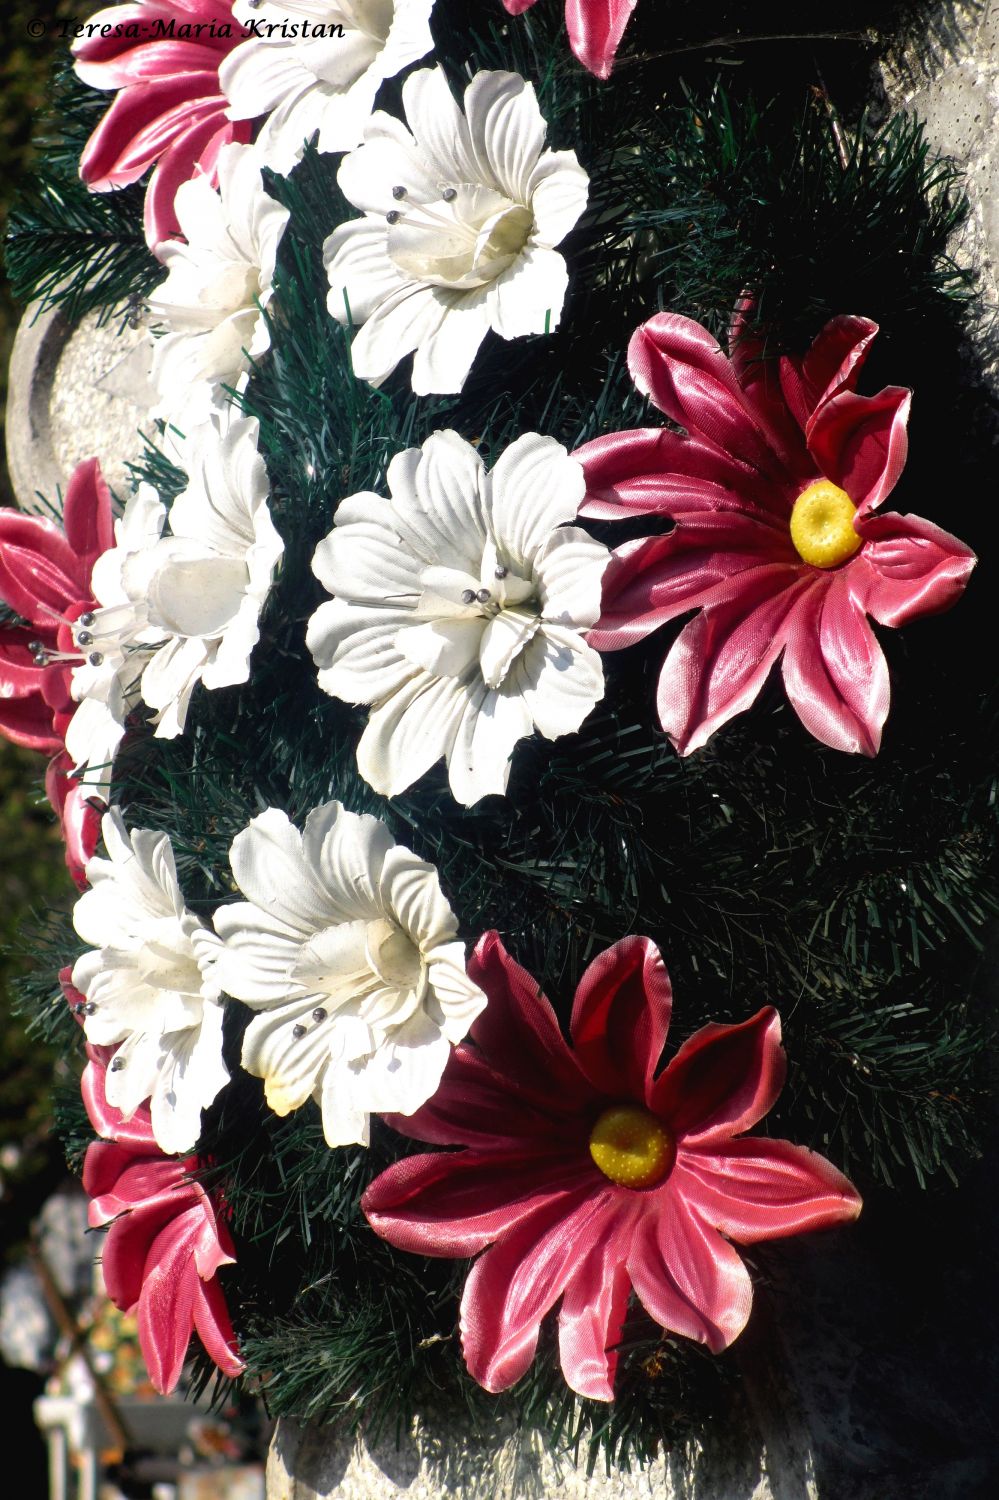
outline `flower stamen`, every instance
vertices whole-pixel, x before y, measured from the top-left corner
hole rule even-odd
[[[605,1110],[598,1118],[590,1134],[589,1151],[595,1164],[605,1176],[619,1185],[637,1189],[651,1187],[662,1181],[672,1169],[676,1159],[676,1142],[661,1121],[644,1108],[636,1105],[617,1105]]]
[[[812,482],[794,502],[790,523],[791,540],[802,559],[815,567],[827,569],[838,566],[856,553],[862,545],[862,539],[855,529],[856,506],[845,491],[827,479]]]

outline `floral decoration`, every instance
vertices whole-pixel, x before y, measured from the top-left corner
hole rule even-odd
[[[589,640],[603,652],[629,646],[679,614],[697,609],[667,654],[658,688],[659,719],[682,755],[697,749],[724,723],[751,705],[778,659],[788,699],[806,728],[822,743],[844,751],[877,754],[891,695],[887,663],[866,617],[891,627],[948,608],[961,596],[976,559],[964,543],[923,518],[881,511],[905,467],[910,391],[891,386],[868,398],[854,390],[877,326],[860,317],[837,317],[824,328],[805,357],[780,360],[778,385],[747,341],[728,360],[708,331],[685,317],[663,313],[638,328],[629,345],[629,367],[638,389],[687,434],[661,428],[612,433],[576,450],[588,480],[582,514],[607,520],[646,514],[667,516],[677,524],[667,533],[618,546],[605,578],[603,613]]]
[[[80,177],[94,191],[108,191],[133,183],[155,164],[145,197],[146,239],[155,253],[181,228],[175,201],[179,186],[200,175],[213,187],[220,152],[228,143],[249,141],[251,124],[232,119],[219,82],[219,66],[226,55],[244,39],[244,28],[234,18],[232,0],[135,0],[131,3],[107,7],[91,17],[89,33],[74,42],[75,71],[83,82],[99,90],[117,90],[114,101],[91,136],[80,161]]]
[[[153,321],[165,330],[153,342],[152,381],[161,399],[156,413],[188,435],[191,428],[228,402],[225,387],[240,388],[251,364],[270,348],[270,335],[264,311],[271,303],[277,251],[290,214],[263,190],[260,159],[253,147],[236,145],[223,148],[217,160],[218,192],[204,176],[181,185],[176,196],[177,215],[186,240],[167,240],[158,252],[169,273],[148,300]]]
[[[861,1199],[846,1178],[821,1156],[782,1140],[742,1136],[772,1108],[786,1075],[779,1016],[768,1006],[740,1025],[706,1025],[685,1042],[663,1071],[657,1073],[671,1018],[672,989],[658,950],[647,938],[627,937],[593,960],[576,991],[567,1046],[552,1008],[534,979],[508,955],[496,932],[481,938],[468,969],[490,1002],[463,1045],[455,1050],[435,1097],[409,1119],[389,1119],[400,1132],[418,1140],[464,1150],[407,1157],[388,1168],[367,1189],[361,1204],[374,1230],[398,1248],[430,1256],[480,1256],[468,1276],[461,1304],[461,1340],[470,1374],[489,1391],[505,1390],[523,1375],[534,1357],[541,1321],[560,1299],[559,1350],[565,1380],[579,1395],[610,1401],[630,1286],[650,1316],[664,1328],[722,1351],[743,1331],[752,1306],[751,1278],[730,1240],[750,1244],[855,1219]]]
[[[565,0],[565,16],[571,50],[582,65],[599,78],[606,79],[611,73],[617,50],[638,0]],[[506,10],[512,15],[520,15],[534,5],[537,0],[502,0]]]
[[[219,81],[229,100],[229,116],[236,120],[264,119],[256,143],[266,165],[283,174],[292,170],[306,143],[318,131],[318,149],[324,152],[344,151],[358,145],[380,84],[433,50],[428,20],[435,0],[269,0],[235,0],[234,16],[254,30],[222,63]]]
[[[99,1046],[118,1046],[107,1079],[108,1101],[129,1121],[148,1099],[152,1132],[161,1151],[172,1153],[190,1151],[200,1135],[202,1113],[230,1077],[222,1061],[222,1005],[215,971],[220,942],[185,906],[178,880],[169,836],[140,828],[128,832],[118,809],[112,809],[103,817],[102,832],[109,859],[92,858],[85,869],[90,888],[77,900],[72,918],[78,934],[95,949],[76,960],[71,983],[85,997],[84,1028],[88,1041]]]
[[[588,179],[573,152],[545,150],[546,127],[532,85],[513,72],[479,71],[465,89],[463,113],[453,98],[441,68],[415,71],[406,81],[401,94],[410,129],[381,111],[371,115],[361,146],[345,157],[337,177],[343,193],[365,216],[337,227],[323,247],[330,282],[329,311],[339,322],[360,327],[351,347],[355,375],[378,387],[413,350],[412,387],[417,394],[460,392],[482,341],[490,329],[505,339],[548,332],[558,325],[568,282],[567,264],[556,248],[577,222],[587,203]]]
[[[243,1068],[264,1079],[267,1103],[283,1116],[313,1097],[321,1104],[324,1133],[329,1146],[368,1142],[371,1112],[390,1110],[411,1113],[434,1092],[451,1050],[486,1002],[480,988],[466,977],[463,944],[456,940],[457,922],[441,891],[436,869],[396,842],[380,820],[351,813],[334,801],[312,810],[301,834],[282,811],[272,808],[255,818],[233,843],[230,857],[236,883],[248,901],[218,908],[214,923],[225,944],[217,970],[222,990],[259,1012],[244,1034]]]
[[[387,477],[391,500],[366,492],[340,502],[334,530],[317,548],[313,569],[334,598],[315,611],[306,634],[325,692],[373,707],[357,752],[359,770],[374,788],[388,796],[404,790],[444,755],[454,796],[465,805],[506,789],[514,745],[536,727],[549,740],[576,730],[603,694],[602,662],[582,637],[600,610],[600,580],[609,556],[605,547],[571,525],[583,494],[582,470],[555,440],[528,432],[508,447],[488,474],[477,451],[452,431],[443,431],[392,459]]]
[[[116,1054],[107,1048],[90,1046],[81,1088],[89,1119],[101,1139],[88,1147],[82,1181],[91,1200],[88,1217],[93,1228],[106,1228],[101,1261],[105,1290],[119,1309],[136,1314],[140,1347],[153,1385],[163,1395],[177,1387],[192,1334],[196,1332],[209,1356],[224,1374],[233,1378],[243,1372],[226,1303],[216,1272],[236,1260],[231,1235],[213,1200],[194,1176],[204,1166],[195,1155],[180,1161],[164,1156],[155,1137],[148,1108],[140,1107],[127,1118],[109,1101],[107,1093]]]

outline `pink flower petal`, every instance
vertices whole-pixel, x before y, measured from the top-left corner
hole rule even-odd
[[[149,180],[144,205],[144,224],[147,243],[155,253],[165,240],[177,238],[181,232],[174,204],[177,190],[185,182],[202,173],[211,178],[214,172],[219,152],[224,145],[234,142],[246,143],[251,135],[251,122],[229,122],[219,111],[193,117],[189,127],[177,134],[163,152]]]
[[[461,1307],[461,1334],[466,1363],[474,1379],[487,1390],[496,1393],[515,1383],[529,1366],[535,1354],[541,1320],[552,1308],[574,1274],[581,1268],[594,1237],[600,1234],[605,1220],[614,1213],[620,1191],[610,1185],[595,1194],[589,1185],[547,1204],[514,1226],[508,1234],[476,1261],[466,1282]]]
[[[129,1121],[125,1121],[119,1111],[108,1104],[105,1089],[107,1060],[100,1057],[106,1049],[88,1047],[89,1062],[81,1078],[81,1089],[84,1105],[93,1128],[100,1136],[137,1150],[160,1154],[153,1135],[148,1105],[142,1104]]]
[[[805,727],[821,742],[841,751],[875,756],[890,703],[890,681],[887,664],[851,584],[855,564],[831,576],[827,587],[812,589],[799,612],[795,629],[790,632],[781,668],[789,700]],[[867,576],[862,568],[858,575],[862,585]]]
[[[638,0],[566,0],[565,12],[567,28],[572,52],[586,69],[602,80],[610,75],[617,49]]]
[[[638,328],[629,342],[628,363],[635,385],[664,413],[688,431],[783,487],[803,467],[801,451],[785,452],[778,437],[741,388],[732,365],[711,334],[695,321],[675,314],[660,313]]]
[[[575,449],[572,456],[583,464],[588,491],[579,513],[593,518],[614,520],[641,514],[663,514],[679,519],[708,512],[758,510],[762,516],[777,516],[785,529],[798,484],[779,485],[702,438],[684,436],[666,428],[629,430],[608,434]]]
[[[937,613],[950,608],[962,594],[977,560],[972,550],[954,536],[920,517],[890,513],[869,513],[857,520],[856,528],[865,540],[859,559],[867,571],[862,597],[865,610],[881,624],[898,627],[922,616]]]
[[[86,866],[95,853],[100,834],[101,814],[93,804],[93,791],[72,778],[73,762],[64,750],[50,762],[46,772],[45,787],[48,800],[59,818],[64,842],[67,867],[74,882],[81,891],[87,887]]]
[[[381,1116],[389,1125],[407,1137],[437,1145],[500,1148],[544,1137],[550,1142],[573,1137],[573,1130],[578,1131],[580,1115],[568,1112],[561,1098],[548,1100],[545,1107],[511,1088],[510,1079],[493,1071],[480,1055],[464,1043],[452,1050],[441,1085],[435,1094],[414,1113],[406,1116],[388,1114]]]
[[[591,1094],[561,1034],[555,1014],[535,979],[509,956],[497,932],[492,931],[481,937],[468,964],[469,979],[485,991],[489,1002],[472,1025],[470,1035],[492,1069],[517,1081],[518,1092],[542,1108],[554,1098],[558,1098],[562,1107],[573,1110]]]
[[[167,147],[175,136],[206,115],[220,114],[216,80],[210,77],[207,81],[200,75],[194,78],[174,77],[161,78],[120,92],[90,137],[81,156],[80,176],[93,190],[107,190],[136,181]]]
[[[692,1212],[670,1179],[663,1191],[649,1198],[649,1207],[635,1228],[626,1266],[635,1290],[646,1311],[665,1329],[699,1341],[716,1353],[727,1347],[743,1330],[752,1307],[752,1287],[747,1270],[733,1247]]]
[[[114,546],[113,519],[110,489],[103,477],[98,458],[93,458],[77,465],[68,484],[63,509],[63,530],[70,548],[76,553],[81,565],[78,577],[82,590],[80,597],[90,598],[90,574],[97,557]]]
[[[672,995],[669,978],[658,949],[648,938],[626,937],[599,955],[586,970],[577,989],[570,1024],[574,1055],[578,1064],[598,1092],[611,1097],[649,1098],[655,1072],[662,1055],[671,1017]]]
[[[503,5],[509,14],[514,15],[520,15],[536,3],[536,0],[502,0]]]
[[[863,317],[840,315],[826,324],[803,359],[785,357],[780,360],[780,380],[786,402],[799,426],[804,431],[817,408],[844,389],[853,392],[879,326]]]
[[[484,1153],[471,1150],[454,1154],[435,1153],[406,1158],[393,1164],[370,1185],[362,1199],[362,1210],[377,1233],[396,1247],[429,1256],[473,1256],[536,1212],[574,1201],[581,1190],[598,1190],[605,1180],[594,1165],[587,1150],[588,1132],[583,1131],[576,1150],[552,1150],[542,1140],[532,1147]]]
[[[668,1123],[684,1149],[714,1147],[756,1124],[772,1107],[783,1085],[787,1065],[781,1043],[780,1017],[772,1007],[765,1007],[745,1022],[735,1025],[708,1023],[684,1043],[657,1082],[649,1106]]]
[[[845,389],[819,406],[806,429],[808,448],[821,472],[847,493],[861,513],[879,506],[893,490],[905,464],[908,448],[906,431],[912,392],[898,387],[887,387],[872,397],[861,397]]]
[[[675,1184],[703,1221],[741,1244],[751,1244],[852,1221],[861,1213],[861,1198],[852,1184],[821,1155],[782,1140],[749,1138],[731,1141],[721,1149],[710,1147],[703,1151],[682,1147],[674,1172]]]
[[[799,606],[812,587],[812,580],[796,565],[754,567],[732,577],[728,596],[715,596],[715,602],[684,627],[665,660],[658,687],[658,710],[661,723],[682,756],[700,748],[718,728],[749,707],[754,701],[795,626]]]
[[[20,513],[3,507],[0,511],[0,598],[25,620],[44,628],[53,629],[70,604],[89,593],[89,577],[81,581],[79,560],[59,528],[45,518]]]
[[[208,1354],[225,1376],[236,1377],[247,1368],[237,1353],[234,1332],[222,1289],[216,1278],[209,1281],[200,1280],[194,1289],[193,1315],[194,1329]]]
[[[638,1208],[637,1201],[631,1214],[625,1200],[621,1199],[621,1214],[603,1221],[598,1238],[567,1283],[558,1317],[560,1363],[567,1383],[580,1396],[611,1402],[618,1357],[616,1346],[621,1340],[630,1292],[630,1282],[625,1263]]]
[[[194,1327],[195,1302],[200,1282],[190,1260],[188,1227],[182,1218],[161,1231],[151,1250],[136,1311],[139,1341],[151,1382],[156,1390],[163,1394],[173,1390],[178,1383]]]
[[[636,539],[614,550],[602,581],[602,613],[596,625],[586,634],[589,645],[606,652],[630,646],[676,616],[696,608],[706,608],[731,596],[733,577],[769,564],[792,566],[799,575],[803,569],[791,543],[786,524],[779,529],[753,512],[720,511],[688,517],[666,535]]]

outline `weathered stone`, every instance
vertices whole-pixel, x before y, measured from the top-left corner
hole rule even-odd
[[[101,325],[96,313],[72,325],[58,307],[41,313],[29,307],[19,327],[11,360],[6,434],[11,482],[20,507],[30,510],[39,508],[39,494],[51,499],[64,487],[78,462],[96,455],[112,488],[128,491],[126,463],[137,458],[142,450],[141,431],[153,432],[148,413],[155,397],[149,382],[151,345],[145,324],[134,327],[122,316]]]

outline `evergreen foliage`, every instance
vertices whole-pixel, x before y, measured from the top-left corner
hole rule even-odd
[[[309,564],[344,495],[383,487],[390,456],[451,425],[491,462],[521,430],[548,432],[570,448],[603,432],[661,421],[633,389],[623,359],[630,331],[661,306],[685,312],[723,335],[736,300],[748,288],[769,350],[802,349],[836,312],[870,315],[883,327],[863,387],[914,385],[910,462],[891,507],[932,518],[988,554],[983,434],[995,416],[962,340],[977,311],[974,282],[947,250],[968,209],[953,165],[932,156],[916,121],[856,115],[852,75],[838,92],[839,48],[874,49],[870,5],[844,6],[839,28],[858,37],[793,42],[801,67],[781,78],[782,48],[746,47],[738,68],[723,68],[701,6],[677,5],[676,33],[696,61],[649,57],[663,10],[640,4],[619,74],[602,86],[572,63],[552,0],[516,21],[477,0],[438,0],[434,22],[439,57],[456,89],[477,66],[517,69],[535,80],[553,146],[574,148],[591,177],[590,210],[564,246],[571,292],[556,333],[506,344],[490,336],[460,397],[413,398],[406,365],[375,393],[351,376],[348,334],[327,314],[322,240],[353,211],[336,189],[337,158],[310,153],[291,177],[269,187],[292,212],[276,278],[271,351],[253,378],[244,406],[260,420],[274,519],[287,547],[246,688],[196,694],[184,739],[156,741],[136,722],[117,763],[118,795],[130,824],[169,831],[188,905],[204,916],[233,895],[227,849],[250,818],[272,804],[299,821],[329,797],[384,819],[399,840],[436,864],[468,943],[494,925],[566,1019],[576,982],[596,951],[632,931],[659,943],[674,983],[673,1047],[708,1020],[739,1021],[769,1001],[781,1010],[791,1076],[767,1128],[825,1152],[864,1188],[923,1186],[941,1172],[955,1177],[975,1150],[984,1052],[994,1029],[974,997],[985,927],[998,916],[995,705],[982,699],[979,651],[991,593],[983,576],[951,616],[884,635],[895,697],[884,748],[874,762],[836,754],[808,737],[776,690],[684,762],[654,726],[654,679],[675,627],[605,661],[608,695],[576,736],[518,747],[508,797],[457,807],[441,767],[389,802],[360,780],[353,756],[363,716],[319,692],[303,629],[322,595]],[[411,1145],[377,1122],[370,1150],[327,1150],[313,1105],[281,1120],[264,1108],[261,1083],[237,1071],[246,1008],[230,1005],[225,1050],[234,1081],[207,1114],[200,1151],[231,1212],[240,1264],[223,1279],[249,1366],[274,1412],[400,1423],[424,1402],[468,1402],[477,1413],[510,1409],[564,1443],[621,1464],[693,1438],[734,1398],[732,1361],[666,1338],[636,1309],[625,1333],[617,1402],[611,1410],[566,1393],[550,1342],[508,1398],[485,1398],[462,1370],[456,1304],[466,1265],[399,1254],[372,1235],[357,1207],[366,1183]],[[71,196],[67,172],[103,101],[73,86],[62,97],[63,145],[50,151],[41,188],[16,215],[8,263],[24,295],[50,295],[67,275],[70,315],[145,291],[155,270],[141,242],[141,193]],[[171,495],[181,481],[154,452],[135,471]],[[56,957],[43,952],[35,1007],[73,943]],[[755,7],[759,33],[789,10]],[[58,216],[68,202],[74,227],[60,239]],[[886,24],[914,8],[882,6]]]

